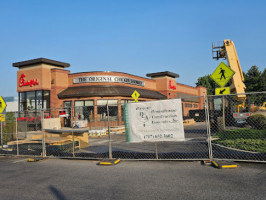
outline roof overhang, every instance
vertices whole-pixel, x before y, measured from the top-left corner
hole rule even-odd
[[[170,77],[175,78],[179,78],[179,74],[173,73],[174,72],[165,71],[163,72],[159,72],[146,74],[147,78],[148,77],[154,78],[167,76]]]
[[[86,86],[74,87],[70,87],[64,90],[58,94],[58,98],[61,99],[74,98],[95,97],[131,97],[131,96],[135,90],[140,94],[139,98],[158,99],[166,99],[166,96],[156,91],[137,88],[132,87],[108,85],[96,85],[92,86]]]
[[[52,60],[45,58],[36,58],[38,59],[34,59],[20,62],[13,63],[13,67],[18,67],[18,68],[32,65],[41,64],[46,64],[59,67],[64,68],[66,68],[70,66],[70,64],[68,63],[66,63],[58,61]]]

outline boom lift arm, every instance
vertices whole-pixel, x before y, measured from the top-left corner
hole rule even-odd
[[[213,58],[218,60],[221,58],[226,59],[230,68],[235,72],[234,76],[232,78],[232,84],[230,87],[231,91],[235,91],[237,95],[237,100],[240,101],[244,101],[246,98],[245,91],[246,87],[244,83],[244,78],[243,74],[238,57],[235,46],[232,40],[227,39],[222,42],[217,42],[212,44],[212,46]]]

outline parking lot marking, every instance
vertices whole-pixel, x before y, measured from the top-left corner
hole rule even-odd
[[[14,161],[11,163],[15,163],[24,162],[28,160],[29,159],[23,159],[21,160]]]
[[[212,161],[213,165],[218,168],[220,169],[229,168],[236,168],[238,167],[237,164],[233,163],[235,162],[229,161],[224,161],[220,160],[222,161],[218,160],[220,161]]]

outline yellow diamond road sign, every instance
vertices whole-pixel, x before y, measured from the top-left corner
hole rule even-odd
[[[1,95],[0,97],[0,114],[5,110],[6,106],[6,104],[3,98],[2,97]]]
[[[134,100],[134,102],[138,102],[138,97],[139,99],[140,94],[135,90],[132,95],[131,95]]]
[[[220,88],[215,88],[215,95],[226,95],[230,94],[230,87],[224,87]]]
[[[5,114],[0,114],[0,121],[5,122]]]
[[[224,87],[227,83],[232,77],[235,73],[234,71],[223,62],[222,61],[219,65],[211,75],[210,77],[221,87]]]

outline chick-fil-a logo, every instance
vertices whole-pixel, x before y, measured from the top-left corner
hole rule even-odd
[[[28,79],[26,82],[24,78],[26,77],[24,73],[22,73],[19,79],[19,87],[28,86],[28,84],[31,88],[33,85],[38,85],[39,84],[37,78],[36,79],[32,79],[28,81]]]
[[[169,80],[169,88],[175,90],[176,90],[176,86],[172,85],[171,84],[171,80]]]

